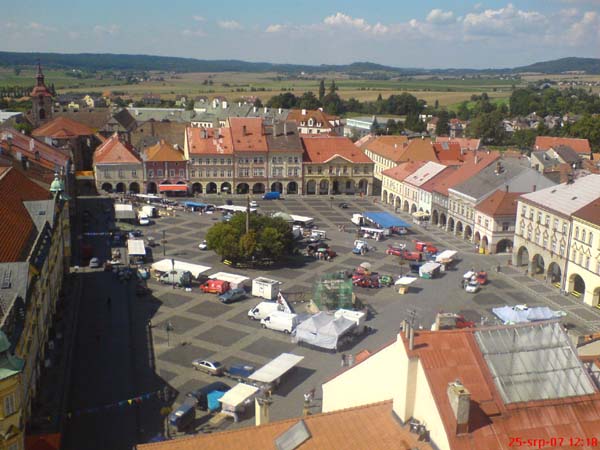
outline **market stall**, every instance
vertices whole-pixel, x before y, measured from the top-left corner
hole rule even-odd
[[[283,353],[255,372],[248,377],[248,381],[264,390],[270,390],[277,386],[280,382],[282,377],[295,367],[305,357],[289,353]]]
[[[239,383],[218,399],[221,404],[222,413],[229,415],[235,419],[233,420],[237,423],[239,414],[244,412],[246,406],[252,403],[254,399],[259,393],[259,387],[253,386],[243,383]]]
[[[455,261],[456,256],[458,252],[453,250],[445,250],[435,256],[435,262],[442,264],[441,270],[444,271]]]
[[[209,276],[209,279],[214,279],[219,280],[226,281],[230,284],[231,288],[243,288],[246,282],[251,278],[240,275],[229,273],[223,272],[219,272]]]
[[[419,275],[421,278],[430,279],[434,278],[438,276],[441,270],[441,264],[434,262],[427,262],[419,267]]]
[[[407,294],[409,291],[411,283],[412,285],[417,279],[418,278],[408,276],[404,276],[400,278],[394,283],[398,288],[398,293],[402,295]]]
[[[296,342],[301,343],[305,343],[320,348],[328,350],[336,350],[344,337],[351,333],[354,328],[357,328],[357,322],[348,318],[343,315],[336,315],[324,312],[319,312],[297,326],[294,335]]]

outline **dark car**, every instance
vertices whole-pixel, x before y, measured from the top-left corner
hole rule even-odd
[[[344,209],[348,209],[349,207],[350,206],[346,203],[341,203],[337,206],[339,206],[339,208]]]
[[[221,302],[227,304],[237,301],[246,297],[246,291],[242,288],[235,288],[228,291],[222,294],[218,297]]]
[[[190,392],[187,395],[187,397],[193,397],[198,401],[197,406],[199,409],[206,410],[208,409],[208,402],[207,397],[210,392],[219,391],[226,392],[232,388],[223,382],[217,381],[218,382],[211,383],[203,387]]]
[[[168,420],[170,425],[175,428],[177,432],[181,432],[187,430],[193,423],[195,419],[195,409],[197,405],[197,400],[192,397],[187,398],[181,406],[169,414]]]

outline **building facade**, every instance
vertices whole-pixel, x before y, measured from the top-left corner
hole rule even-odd
[[[513,239],[515,228],[517,209],[517,203],[521,193],[507,192],[502,190],[498,190],[475,206],[475,217],[473,242],[479,246],[479,252],[484,254],[499,253],[512,253]]]
[[[294,121],[296,122],[300,134],[334,134],[339,136],[343,136],[344,126],[340,117],[327,114],[320,109],[314,110],[298,109],[294,109],[289,111],[287,116],[287,120]]]
[[[276,122],[271,126],[266,129],[268,147],[269,151],[268,161],[269,167],[269,190],[272,192],[278,192],[285,195],[302,194],[304,185],[302,177],[303,147],[295,121],[285,121],[283,122]]]
[[[188,172],[188,163],[183,152],[178,146],[170,144],[163,140],[148,149],[142,154],[144,172],[145,192],[154,194],[158,193],[175,194],[187,194],[189,177]]]
[[[41,66],[38,62],[38,65],[36,79],[36,84],[31,93],[30,96],[32,104],[31,115],[30,115],[32,124],[36,127],[53,117],[53,110],[52,105],[53,103],[52,94],[46,86],[44,77]]]
[[[119,134],[115,133],[98,147],[94,154],[94,178],[97,192],[101,191],[123,193],[127,192],[136,193],[140,193],[144,183],[143,177],[144,173],[142,161],[140,157],[133,147],[125,142],[121,141]]]

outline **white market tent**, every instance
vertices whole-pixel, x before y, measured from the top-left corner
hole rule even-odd
[[[441,262],[451,260],[456,256],[458,252],[453,250],[445,250],[437,255],[435,259],[436,262]]]
[[[237,212],[245,212],[247,211],[247,207],[243,206],[233,205],[221,205],[216,207],[218,209],[226,211]],[[258,209],[254,208],[250,208],[250,212],[254,212]]]
[[[156,271],[161,272],[168,272],[173,269],[187,271],[191,272],[194,278],[198,278],[199,275],[211,269],[212,267],[195,264],[185,262],[176,260],[174,262],[174,267],[171,259],[163,259],[159,261],[152,264],[151,268]]]
[[[408,286],[416,281],[417,279],[416,277],[404,276],[400,278],[395,282],[395,285],[404,286]]]
[[[143,239],[128,239],[127,245],[128,247],[128,255],[131,256],[144,256],[146,255],[146,251],[144,241]]]
[[[271,361],[248,377],[249,381],[265,384],[270,384],[275,382],[304,359],[304,357],[289,353],[283,353]]]
[[[312,225],[314,221],[314,218],[305,216],[295,215],[290,215],[290,216],[295,224],[306,226]]]
[[[219,400],[223,405],[224,407],[227,406],[230,408],[234,408],[238,407],[242,405],[251,397],[259,391],[259,388],[243,383],[239,383],[231,389],[224,394]]]
[[[132,204],[114,204],[115,218],[118,220],[136,219],[136,215]]]
[[[319,312],[298,325],[295,331],[295,336],[298,342],[302,342],[326,349],[333,350],[337,348],[339,338],[341,337],[356,326],[356,321],[351,320],[343,316],[336,317],[325,312]]]
[[[220,280],[229,282],[232,286],[238,287],[242,285],[246,281],[251,278],[240,275],[229,273],[223,272],[219,272],[209,276],[210,279]]]

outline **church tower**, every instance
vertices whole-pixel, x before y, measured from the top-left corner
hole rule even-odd
[[[32,103],[31,118],[34,126],[37,127],[45,121],[52,117],[52,95],[46,86],[44,80],[44,76],[41,67],[41,65],[38,61],[38,69],[36,77],[36,85],[30,95]]]

